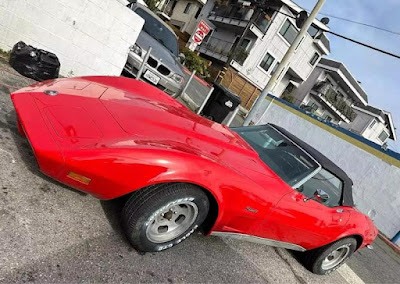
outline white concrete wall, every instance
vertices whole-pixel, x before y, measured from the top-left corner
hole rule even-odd
[[[280,13],[275,13],[275,14],[266,34],[262,37],[258,38],[253,47],[243,66],[239,68],[239,72],[261,89],[263,89],[269,80],[271,76],[270,74],[273,68],[272,65],[268,72],[267,72],[259,66],[259,65],[266,54],[269,53],[275,58],[275,60],[280,62],[290,46],[286,41],[279,33],[282,26],[288,17]],[[307,33],[301,44],[293,56],[291,62],[290,66],[299,76],[302,80],[306,80],[314,68],[309,62],[315,52],[321,53],[313,41],[312,37]],[[288,14],[293,14],[283,5],[281,12]],[[290,18],[289,19],[294,25],[294,20]]]
[[[374,155],[374,151],[366,151],[371,148],[363,149],[350,142],[335,135],[333,131],[328,131],[309,121],[301,117],[297,111],[293,113],[273,102],[259,124],[263,124],[270,122],[280,126],[286,129],[315,148],[334,162],[344,170],[354,182],[353,193],[355,203],[357,208],[361,211],[365,213],[372,209],[376,210],[377,214],[374,222],[379,230],[391,238],[400,230],[400,196],[399,192],[400,178],[400,168],[392,163],[383,160]],[[269,100],[266,100],[266,104],[269,104]]]
[[[21,40],[28,44],[53,52],[57,55],[61,63],[61,69],[60,74],[65,76],[74,75],[120,75],[126,60],[130,45],[134,44],[143,25],[144,20],[117,0],[0,0],[0,48],[4,50],[10,50],[14,44]]]

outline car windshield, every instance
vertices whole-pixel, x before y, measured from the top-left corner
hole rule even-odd
[[[259,155],[262,161],[266,164],[287,183],[292,187],[296,185],[319,168],[319,164],[300,148],[271,126],[269,125],[258,126],[244,127],[233,129],[235,131],[249,143]]]
[[[145,21],[143,28],[143,30],[163,45],[175,55],[178,56],[178,45],[177,40],[174,34],[161,22],[156,18],[141,8],[137,8],[135,11],[138,15],[144,19]]]

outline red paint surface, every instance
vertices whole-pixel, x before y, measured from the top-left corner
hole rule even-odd
[[[20,132],[25,133],[31,144],[41,171],[59,181],[72,187],[91,194],[100,199],[110,199],[118,197],[152,184],[170,182],[188,182],[202,187],[213,195],[218,204],[218,218],[212,230],[246,234],[283,241],[300,245],[307,249],[318,247],[350,235],[359,235],[364,239],[362,246],[372,242],[377,232],[371,221],[364,215],[350,207],[343,207],[344,213],[337,213],[335,208],[328,208],[312,200],[304,202],[304,196],[290,187],[259,159],[258,154],[240,137],[227,127],[198,116],[160,90],[143,82],[121,77],[84,77],[71,79],[61,79],[39,83],[10,94],[18,116]],[[90,184],[85,185],[66,176],[71,171],[91,179]],[[55,90],[60,93],[55,96],[44,95],[44,90]]]

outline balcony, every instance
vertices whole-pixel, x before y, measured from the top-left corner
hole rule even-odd
[[[316,86],[311,92],[319,101],[325,105],[325,107],[330,109],[332,113],[336,115],[339,119],[347,123],[349,123],[355,119],[356,115],[352,108],[341,95],[338,94],[330,85],[325,82],[322,82]]]
[[[236,3],[230,3],[226,5],[215,5],[212,10],[209,14],[208,19],[216,23],[220,23],[245,28],[252,17],[254,12],[254,8],[245,7],[240,4]]]
[[[227,62],[229,55],[230,57],[231,50],[235,42],[231,42],[223,40],[218,38],[212,37],[211,37],[206,41],[208,42],[204,42],[196,48],[197,51],[221,61],[226,62]]]

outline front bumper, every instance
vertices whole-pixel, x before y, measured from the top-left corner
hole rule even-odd
[[[172,79],[159,73],[157,70],[146,64],[143,71],[143,74],[148,70],[160,77],[160,80],[156,86],[158,88],[171,95],[178,93],[184,86],[179,84]],[[134,77],[136,77],[138,71],[142,63],[142,58],[135,54],[129,53],[127,61],[123,70],[128,73]],[[142,80],[150,84],[155,85],[147,80],[142,76],[141,80]]]

